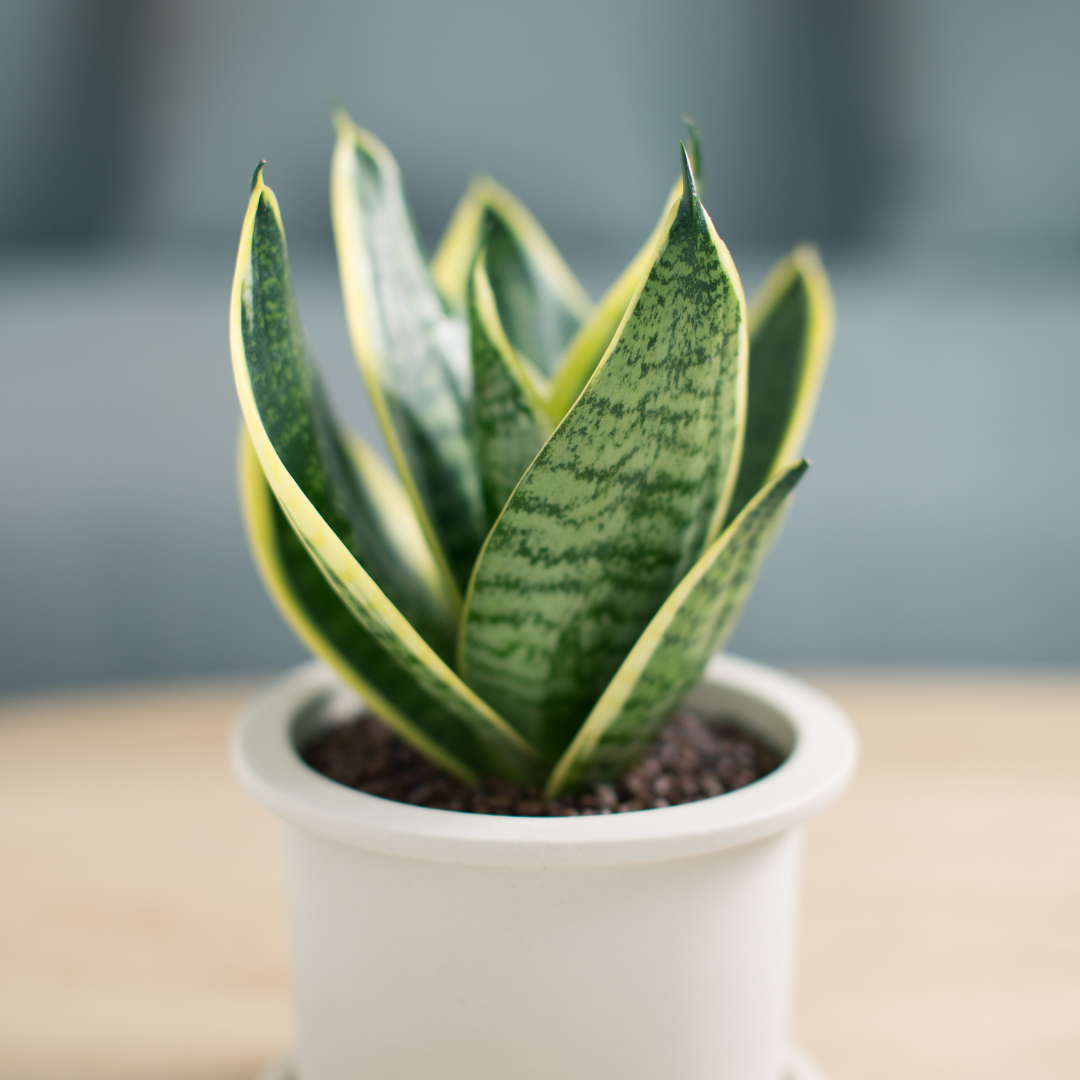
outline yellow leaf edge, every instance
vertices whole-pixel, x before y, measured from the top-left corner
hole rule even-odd
[[[809,323],[805,339],[805,360],[796,397],[796,404],[785,435],[774,456],[769,472],[770,476],[800,454],[812,421],[824,379],[835,335],[835,301],[829,278],[816,247],[805,243],[799,245],[773,267],[750,301],[748,316],[751,340],[756,328],[781,299],[796,278],[801,277],[807,291]]]
[[[589,377],[589,366],[606,337],[609,344],[616,335],[609,332],[613,323],[621,328],[621,317],[628,310],[639,283],[655,262],[657,249],[666,235],[665,226],[670,227],[669,217],[681,198],[683,184],[681,179],[672,187],[656,225],[643,245],[598,302],[592,313],[574,335],[556,366],[547,408],[553,417],[562,418],[575,402]]]
[[[353,166],[353,146],[358,145],[378,161],[381,172],[396,177],[399,173],[396,161],[382,142],[365,130],[356,126],[342,109],[332,116],[338,133],[331,163],[331,212],[347,325],[351,343],[367,388],[370,400],[394,463],[437,564],[444,583],[444,591],[453,598],[455,614],[460,611],[461,595],[431,518],[425,507],[389,411],[383,387],[383,359],[374,347],[366,328],[367,318],[360,298],[363,292],[358,280],[358,268],[362,263],[354,239],[362,230],[356,209],[348,195]]]
[[[667,598],[631,649],[549,776],[544,792],[545,797],[554,798],[559,794],[576,762],[589,756],[628,700],[656,650],[687,599],[734,537],[739,525],[771,493],[772,487],[782,478],[778,477],[763,487],[724,531],[708,548]],[[799,463],[790,469],[804,468],[806,463]]]
[[[355,432],[347,432],[347,448],[357,471],[361,476],[398,555],[442,607],[451,624],[457,617],[456,599],[447,592],[446,582],[441,573],[427,537],[416,514],[414,505],[396,472],[385,462],[368,442]]]
[[[471,284],[476,310],[484,332],[494,346],[504,366],[525,397],[539,429],[546,438],[554,426],[554,422],[549,415],[547,405],[548,380],[516,350],[507,336],[499,316],[497,304],[484,261],[486,245],[478,255],[473,266]]]
[[[532,258],[536,260],[547,279],[554,284],[562,300],[583,324],[594,310],[592,300],[540,223],[521,201],[507,189],[486,175],[472,179],[451,217],[430,264],[433,279],[450,309],[463,314],[467,309],[467,288],[474,257],[479,244],[484,210],[490,207],[501,217]]]
[[[289,585],[286,573],[275,551],[275,531],[270,500],[274,498],[263,473],[261,464],[245,424],[240,424],[238,443],[238,476],[242,514],[250,551],[263,584],[281,615],[306,648],[329,665],[344,683],[369,704],[386,724],[424,756],[469,786],[477,786],[480,778],[472,768],[451,755],[413,724],[370,684],[359,673],[333,646],[306,612]]]
[[[736,292],[740,310],[736,410],[737,429],[733,457],[714,516],[707,545],[712,543],[732,497],[739,469],[743,436],[745,432],[748,376],[748,346],[745,296],[740,277],[726,245],[718,235],[707,211],[701,206],[710,236],[716,248],[722,266]],[[488,545],[520,488],[533,468],[532,463],[518,481],[488,533],[473,566],[464,596],[458,629],[455,667],[465,677],[466,627],[476,580]],[[641,273],[615,334],[578,397],[584,394],[593,380],[597,378],[615,349],[644,288],[648,274]],[[662,251],[679,208],[684,183],[679,180],[679,198],[672,199],[656,230],[659,238],[651,251],[653,263]],[[570,420],[569,410],[558,422],[548,441]],[[691,175],[689,163],[684,150],[683,155],[687,175]]]
[[[256,213],[261,199],[266,198],[282,230],[280,210],[272,190],[263,184],[261,172],[256,176],[242,230],[232,291],[230,317],[230,345],[234,378],[248,435],[264,476],[287,519],[304,542],[319,553],[319,557],[355,601],[386,628],[449,692],[464,700],[482,721],[488,724],[533,759],[537,754],[528,742],[449,668],[382,592],[314,508],[277,455],[259,416],[246,364],[242,327],[242,299],[245,289],[250,296],[252,285],[250,255]]]

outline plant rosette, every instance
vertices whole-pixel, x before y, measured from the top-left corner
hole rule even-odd
[[[249,791],[287,822],[301,1080],[645,1080],[777,1080],[782,1072],[792,961],[799,823],[840,790],[852,768],[856,741],[838,709],[808,687],[740,660],[711,658],[730,634],[809,462],[800,456],[827,363],[833,328],[832,292],[816,252],[801,245],[779,262],[748,305],[737,270],[701,200],[701,159],[694,128],[653,234],[595,305],[533,216],[513,195],[486,178],[472,182],[429,263],[415,235],[397,164],[384,144],[339,112],[331,175],[331,211],[349,334],[393,467],[335,415],[305,337],[292,284],[281,207],[257,168],[241,232],[229,315],[231,356],[241,410],[240,489],[249,542],[267,589],[296,633],[325,664],[292,675],[249,711],[237,735],[236,764]],[[683,699],[703,717],[733,719],[774,745],[784,764],[758,782],[711,800],[637,812],[559,819],[474,815],[393,803],[333,783],[303,763],[297,751],[327,723],[326,704],[346,687],[417,752],[468,786],[490,776],[556,797],[625,775]]]
[[[302,666],[253,703],[239,721],[233,745],[235,767],[248,792],[286,823],[294,982],[298,1023],[297,1066],[302,1080],[587,1080],[656,1080],[763,1080],[812,1075],[788,1061],[787,1027],[792,975],[801,823],[840,793],[854,769],[858,743],[849,721],[828,697],[795,679],[741,659],[718,655],[685,701],[706,719],[733,719],[781,753],[784,762],[768,776],[735,792],[675,807],[593,817],[527,818],[457,813],[391,802],[331,782],[304,763],[299,750],[342,716],[342,684],[321,663]]]

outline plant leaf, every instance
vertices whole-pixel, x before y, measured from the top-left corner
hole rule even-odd
[[[790,495],[809,465],[802,460],[774,478],[710,547],[667,599],[626,658],[548,780],[546,794],[552,797],[569,788],[617,778],[630,768],[656,736],[675,706],[699,677],[707,661],[730,633],[779,525]]]
[[[702,553],[711,524],[725,512],[736,474],[745,403],[746,337],[743,296],[737,273],[698,199],[684,151],[684,195],[665,223],[665,241],[650,272],[642,278],[616,339],[579,398],[525,474],[488,537],[469,586],[459,645],[459,668],[468,682],[552,761],[561,754],[600,693],[668,594]]]
[[[395,650],[360,623],[327,581],[286,518],[267,483],[249,435],[243,431],[240,446],[240,477],[241,499],[249,542],[264,584],[288,624],[311,652],[326,661],[346,684],[356,691],[387,725],[434,764],[473,786],[485,772],[497,771],[505,753],[498,747],[493,756],[485,743],[490,737],[485,723],[477,723],[471,703],[452,692],[432,688],[428,679],[417,679]],[[526,754],[522,769],[502,770],[513,780],[531,777],[534,765]]]
[[[353,346],[392,455],[441,567],[456,589],[463,587],[486,532],[487,524],[479,473],[471,454],[467,428],[467,401],[469,389],[467,332],[463,323],[446,315],[419,248],[404,197],[397,164],[383,144],[340,114],[336,116],[338,135],[333,158],[331,188],[332,215],[348,323]]]
[[[548,409],[553,417],[561,418],[572,406],[610,345],[642,278],[654,263],[658,247],[666,236],[672,210],[682,197],[682,182],[681,178],[672,188],[656,226],[642,247],[597,304],[589,318],[583,323],[569,343],[553,375]]]
[[[657,224],[642,247],[604,295],[570,341],[553,374],[548,406],[548,412],[556,422],[562,418],[573,404],[610,344],[641,278],[655,261],[657,247],[665,234],[669,212],[682,196],[683,186],[681,176],[670,191]],[[700,139],[696,125],[690,118],[683,118],[689,130],[689,157],[699,197],[703,189]]]
[[[534,375],[530,375],[503,331],[487,272],[486,247],[481,249],[474,266],[469,299],[474,385],[471,414],[471,429],[474,451],[481,472],[490,518],[494,521],[527,468],[541,448],[552,427],[544,411],[544,403]]]
[[[517,780],[527,775],[531,751],[523,739],[459,679],[382,590],[336,530],[352,527],[336,501],[340,493],[332,466],[344,457],[341,439],[331,439],[329,453],[310,433],[319,431],[318,399],[291,288],[277,201],[257,173],[242,233],[232,296],[230,336],[234,375],[247,429],[262,471],[290,528],[331,591],[316,589],[306,564],[298,564],[279,528],[270,528],[271,515],[264,511],[251,535],[261,565],[280,568],[266,577],[279,596],[293,594],[296,602],[281,604],[306,641],[330,641],[323,654],[339,667],[357,665],[349,680],[376,688],[380,700],[391,703],[415,725],[429,725],[424,735],[473,769],[487,768]],[[326,599],[334,594],[358,628],[352,637],[343,637],[341,613]],[[431,750],[427,743],[413,739],[422,753]],[[383,505],[394,498],[382,492]],[[306,624],[295,615],[306,612]]]
[[[443,617],[448,616],[456,620],[459,614],[454,597],[447,591],[446,584],[410,499],[397,474],[386,464],[366,441],[356,434],[347,433],[347,448],[360,486],[364,493],[373,528],[378,530],[381,543],[399,566],[404,567],[414,580],[418,580],[432,597]],[[393,594],[380,584],[379,578],[373,574],[373,578],[408,619],[409,613],[394,601]]]
[[[683,121],[686,125],[688,133],[688,153],[699,196],[703,196],[705,192],[705,173],[700,134],[697,124],[690,116],[684,116]]]
[[[501,320],[510,342],[546,375],[550,375],[573,335],[592,310],[591,300],[533,215],[507,190],[486,177],[474,180],[459,204],[432,261],[432,276],[452,310],[466,310],[469,278],[476,254],[483,243],[488,246],[487,269]]]
[[[284,238],[274,198],[263,185],[260,172],[252,198],[249,247],[243,271],[250,304],[256,304],[243,328],[243,368],[268,438],[286,470],[330,528],[391,601],[437,652],[446,657],[452,654],[457,610],[435,569],[429,547],[417,545],[415,536],[409,536],[405,547],[398,543],[414,516],[401,517],[402,507],[385,469],[379,472],[373,454],[362,451],[355,457],[335,423],[305,341],[293,295]]]
[[[795,459],[801,451],[816,405],[833,340],[834,308],[829,280],[813,247],[802,244],[775,266],[749,305],[750,356],[746,432],[740,472],[727,519],[732,520],[777,469]]]

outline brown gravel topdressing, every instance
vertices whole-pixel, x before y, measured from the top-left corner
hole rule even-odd
[[[480,790],[472,790],[437,769],[369,713],[328,732],[303,749],[303,760],[328,778],[378,797],[433,808],[484,814],[523,816],[579,816],[653,809],[709,798],[747,785],[773,771],[781,761],[769,748],[731,723],[709,724],[687,710],[676,712],[637,766],[615,783],[599,785],[589,791],[547,800],[537,788],[524,789],[498,779],[489,779]]]

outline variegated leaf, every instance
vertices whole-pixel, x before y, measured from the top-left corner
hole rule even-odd
[[[550,777],[546,792],[550,797],[572,788],[618,777],[634,764],[657,734],[679,700],[697,680],[708,659],[730,633],[779,524],[791,492],[808,467],[802,460],[776,476],[753,500],[714,543],[669,596],[623,662]]]
[[[486,268],[486,247],[479,252],[473,271],[469,300],[474,387],[471,409],[471,431],[475,455],[480,469],[491,521],[495,520],[518,482],[550,433],[552,425],[545,414],[541,391],[537,387],[540,376],[529,371],[508,340],[501,324]]]
[[[714,522],[723,518],[735,479],[745,409],[746,337],[743,296],[737,273],[698,199],[684,153],[684,193],[664,224],[664,241],[649,273],[642,278],[618,337],[576,403],[525,474],[487,540],[470,583],[460,644],[459,668],[468,682],[552,761],[560,754],[665,597],[701,555]]]
[[[556,420],[561,419],[573,404],[595,369],[614,337],[640,280],[653,264],[658,246],[665,234],[665,227],[671,210],[682,196],[683,186],[681,176],[671,190],[656,226],[642,247],[604,295],[570,341],[553,374],[547,412]],[[686,121],[690,134],[689,156],[699,195],[702,191],[700,144],[696,125],[687,117]]]
[[[552,377],[548,409],[552,416],[562,418],[574,403],[613,340],[641,279],[649,270],[655,260],[658,247],[665,237],[673,208],[678,204],[682,194],[681,178],[671,190],[659,220],[643,246],[603,296],[587,320],[583,323],[569,343]]]
[[[241,439],[240,476],[241,499],[249,542],[264,584],[282,615],[307,648],[330,665],[342,680],[364,699],[388,725],[432,762],[468,784],[475,784],[488,766],[483,746],[470,725],[445,707],[444,699],[427,694],[424,687],[406,677],[401,668],[390,660],[378,639],[364,629],[328,583],[289,524],[265,480],[259,460],[245,431]]]
[[[546,375],[550,375],[571,338],[592,310],[592,302],[546,233],[528,210],[513,195],[488,178],[473,180],[454,214],[432,262],[432,275],[451,308],[465,310],[469,277],[476,253],[484,242],[488,246],[487,268],[502,324],[511,343]]]
[[[364,507],[348,505],[346,454],[342,439],[325,426],[324,409],[307,353],[290,282],[283,231],[276,199],[257,173],[243,228],[232,295],[230,336],[234,375],[247,431],[260,466],[284,517],[278,522],[266,508],[253,516],[260,523],[251,534],[258,558],[285,611],[305,639],[357,685],[375,689],[375,700],[396,710],[393,719],[423,753],[440,746],[439,762],[455,761],[458,775],[474,781],[477,770],[489,769],[515,779],[529,777],[533,755],[526,741],[461,681],[384,592],[362,563],[371,548],[361,539],[364,513],[375,514],[370,532],[386,539],[403,526],[377,520],[379,511],[402,501],[386,490]],[[334,596],[357,627],[346,633],[342,612],[328,601]],[[248,477],[249,507],[260,505]],[[319,588],[312,567],[329,587]],[[308,561],[298,558],[301,544]],[[289,536],[279,527],[287,521]]]
[[[392,602],[440,655],[452,655],[457,613],[427,550],[398,546],[395,523],[384,511],[394,508],[400,521],[400,507],[386,505],[392,497],[384,471],[378,472],[372,455],[361,451],[361,469],[334,420],[308,349],[296,310],[283,234],[274,197],[263,185],[261,168],[254,181],[249,254],[243,268],[249,318],[242,324],[245,373],[268,438],[287,471],[321,517]]]
[[[738,482],[727,518],[733,519],[775,471],[795,459],[801,451],[815,409],[832,343],[834,324],[834,307],[829,281],[814,248],[803,244],[776,265],[749,305],[750,356],[746,432]]]
[[[488,527],[479,475],[466,431],[469,387],[467,330],[463,322],[446,314],[419,247],[403,193],[397,163],[383,144],[340,114],[336,118],[338,136],[332,163],[331,199],[333,223],[350,337],[390,449],[437,557],[457,588],[463,587]]]

